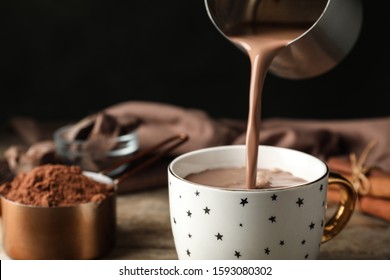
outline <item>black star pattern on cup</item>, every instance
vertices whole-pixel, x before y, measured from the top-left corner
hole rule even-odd
[[[277,239],[275,244],[265,244],[264,249],[264,254],[270,256],[271,256],[271,249],[273,245],[284,247],[278,250],[289,248],[290,243],[282,239]],[[306,225],[310,231],[316,229],[316,226],[321,226],[322,229],[325,225],[325,221],[321,218],[319,219],[314,219],[309,223],[307,220]],[[302,208],[301,206],[305,205],[306,207],[307,201],[310,205],[310,201],[307,200],[302,196],[299,197],[295,196],[290,203],[294,201],[294,199],[298,207]],[[216,242],[221,241],[221,246],[228,241],[223,239],[224,235],[219,232],[218,231],[216,235],[214,231],[211,236],[214,235]],[[270,215],[268,219],[271,224],[276,223],[280,224],[282,222],[283,224],[283,219],[281,219],[275,215]],[[204,214],[210,215],[210,217],[214,216],[216,209],[213,209],[213,212],[211,214],[211,210],[208,206],[204,206],[204,208],[200,208],[204,211]],[[239,203],[243,208],[250,202],[248,197],[241,198]],[[272,201],[278,201],[279,197],[276,193],[272,193],[266,198]],[[186,212],[186,214],[190,219],[195,212],[195,219],[197,218],[196,211],[192,212],[189,208]],[[301,250],[305,248],[302,246],[306,247],[308,243],[305,239],[301,239],[301,241],[296,241],[301,244],[302,248]],[[242,258],[241,251],[234,251],[234,257],[238,259]],[[187,242],[191,242],[193,235],[188,231],[186,238]],[[196,196],[200,196],[200,192],[197,190],[192,192],[191,197],[194,197],[194,200]],[[236,225],[242,228],[244,227],[242,222],[236,220]],[[185,253],[190,257],[192,256],[192,252],[188,248]],[[310,257],[308,253],[305,255],[306,252],[302,252],[302,254],[306,259]],[[171,217],[174,224],[177,224],[177,221],[175,217]],[[321,204],[326,207],[326,201],[324,199]],[[325,189],[324,185],[316,188],[321,188]],[[182,198],[182,194],[180,194],[178,198]],[[276,204],[280,202],[275,202]],[[269,214],[274,214],[273,212]],[[319,242],[319,247],[321,244]],[[245,252],[242,253],[245,255]],[[238,202],[236,199],[236,203]]]
[[[323,184],[322,183],[319,189],[321,193],[323,190]]]
[[[297,203],[300,208],[301,206],[302,205],[305,203],[303,201],[305,200],[302,198],[298,198],[297,202],[296,200],[296,205]]]
[[[325,201],[323,201],[322,206],[323,207],[325,207],[326,204]]]
[[[276,216],[271,216],[268,220],[272,221],[270,222],[272,223],[276,223]]]
[[[248,202],[248,198],[244,198],[243,200],[242,198],[240,204],[244,207]]]
[[[234,257],[235,256],[238,260],[241,256],[241,255],[239,251],[235,251]]]

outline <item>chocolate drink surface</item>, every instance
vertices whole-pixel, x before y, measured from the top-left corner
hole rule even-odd
[[[202,172],[189,174],[185,179],[192,182],[213,187],[235,189],[246,189],[246,169],[243,167],[238,167],[234,168],[224,168],[208,169]],[[290,187],[306,183],[304,179],[294,176],[292,173],[278,169],[259,169],[255,172],[256,178],[255,176],[256,181],[252,188],[271,188]]]

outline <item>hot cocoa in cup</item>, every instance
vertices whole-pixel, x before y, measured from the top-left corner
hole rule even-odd
[[[197,173],[190,174],[184,179],[195,183],[213,187],[233,189],[246,189],[246,169],[243,167],[231,167],[229,168],[222,168],[210,169]],[[256,173],[256,184],[251,188],[267,188],[290,187],[305,183],[306,180],[295,176],[290,172],[275,168],[272,169],[258,169]]]
[[[258,169],[272,170],[276,168],[286,171],[303,180],[286,187],[284,183],[280,186],[261,188],[227,188],[223,186],[211,186],[226,179],[215,173],[231,170],[244,169],[246,160],[246,148],[243,144],[236,146],[224,146],[204,149],[188,153],[178,157],[168,167],[170,216],[175,245],[179,259],[316,259],[320,251],[320,245],[334,237],[343,229],[353,212],[356,199],[356,194],[351,184],[346,180],[333,174],[329,176],[327,165],[313,156],[294,150],[260,145],[257,160]],[[339,184],[343,199],[335,214],[329,221],[325,221],[327,187],[330,182]],[[208,174],[208,170],[215,174],[214,183],[189,181],[194,174]]]

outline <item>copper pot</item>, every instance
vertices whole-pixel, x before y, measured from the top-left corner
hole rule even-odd
[[[108,253],[115,243],[116,229],[116,193],[99,202],[92,202],[79,205],[63,207],[42,207],[25,205],[11,201],[1,196],[2,221],[3,225],[3,245],[6,253],[13,259],[93,259],[98,258]],[[111,184],[114,184],[113,180],[108,177],[98,173],[84,172],[85,175],[99,182]]]
[[[114,185],[115,191],[113,195],[108,196],[100,202],[92,202],[73,206],[61,207],[43,207],[26,205],[11,201],[2,196],[0,197],[3,232],[3,245],[6,253],[13,259],[94,259],[102,257],[112,249],[115,243],[116,235],[116,191],[119,187],[122,180],[155,162],[188,139],[187,135],[181,134],[170,138],[147,150],[139,153],[125,161],[130,162],[136,162],[135,166],[115,180],[103,174],[111,171],[125,162],[123,161],[99,173],[83,171],[85,175],[98,182]],[[157,152],[168,145],[163,151]]]
[[[342,61],[353,48],[360,34],[363,21],[363,9],[361,0],[204,0],[208,14],[213,24],[221,34],[230,40],[228,31],[232,26],[244,23],[250,23],[256,25],[284,25],[311,24],[305,33],[294,40],[273,59],[269,69],[271,73],[284,78],[295,79],[301,79],[314,77],[331,70]]]

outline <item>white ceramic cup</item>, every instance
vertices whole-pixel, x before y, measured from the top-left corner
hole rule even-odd
[[[307,183],[292,187],[266,189],[236,190],[218,188],[197,184],[184,179],[187,175],[209,169],[225,167],[245,167],[245,145],[233,145],[208,148],[187,153],[178,157],[172,161],[168,168],[170,219],[176,249],[179,259],[317,259],[321,243],[328,241],[343,229],[353,212],[356,199],[356,193],[352,185],[345,179],[336,175],[329,176],[329,171],[325,163],[311,155],[290,149],[267,146],[259,146],[258,168],[277,168],[291,172],[296,176],[305,179]],[[341,200],[339,207],[328,221],[325,221],[327,183],[335,183],[340,186]]]

